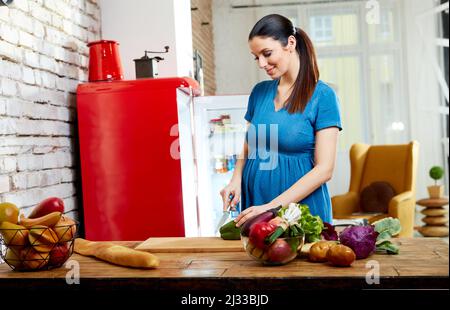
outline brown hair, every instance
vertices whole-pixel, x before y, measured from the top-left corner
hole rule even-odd
[[[249,34],[249,40],[256,36],[264,37],[268,37],[281,42],[282,46],[287,46],[289,36],[295,36],[297,42],[296,47],[301,63],[299,71],[291,94],[285,103],[287,105],[289,113],[303,112],[308,102],[311,98],[313,94],[319,78],[319,71],[314,46],[308,35],[302,29],[294,27],[290,20],[283,16],[276,14],[272,14],[264,17],[257,22]]]

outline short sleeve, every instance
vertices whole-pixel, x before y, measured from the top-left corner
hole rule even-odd
[[[314,130],[318,131],[325,128],[332,127],[336,127],[342,130],[341,120],[340,113],[339,100],[334,90],[329,86],[324,84],[323,88],[318,99]]]
[[[254,114],[256,103],[257,90],[258,84],[253,88],[253,89],[249,97],[247,109],[246,113],[244,117],[246,121],[251,122],[252,119]]]

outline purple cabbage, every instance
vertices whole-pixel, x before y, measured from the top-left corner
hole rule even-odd
[[[323,223],[325,227],[322,231],[321,233],[322,237],[326,240],[334,241],[338,241],[338,235],[333,225],[330,224],[326,222],[323,222]]]
[[[370,224],[366,226],[352,226],[348,227],[341,232],[339,236],[340,243],[349,247],[354,251],[357,259],[362,259],[366,258],[374,252],[376,248],[376,241],[378,234]]]

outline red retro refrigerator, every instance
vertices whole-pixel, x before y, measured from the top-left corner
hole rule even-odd
[[[162,78],[125,81],[103,82],[80,84],[77,90],[77,104],[84,219],[86,238],[90,240],[144,240],[149,237],[192,236],[198,235],[198,206],[196,192],[196,182],[195,144],[193,138],[193,95],[198,92],[197,82],[187,78]]]

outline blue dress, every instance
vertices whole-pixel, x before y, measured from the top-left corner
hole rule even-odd
[[[314,165],[315,133],[319,130],[330,127],[336,127],[342,130],[340,116],[338,99],[333,89],[322,81],[318,82],[313,94],[304,111],[290,115],[286,108],[276,111],[274,103],[279,80],[270,80],[258,83],[253,89],[251,93],[245,118],[251,124],[247,132],[246,139],[249,147],[248,156],[243,172],[242,181],[241,209],[268,203],[285,191],[312,169]],[[308,205],[313,215],[319,215],[323,221],[331,223],[332,219],[332,211],[331,200],[325,183],[300,202]]]

